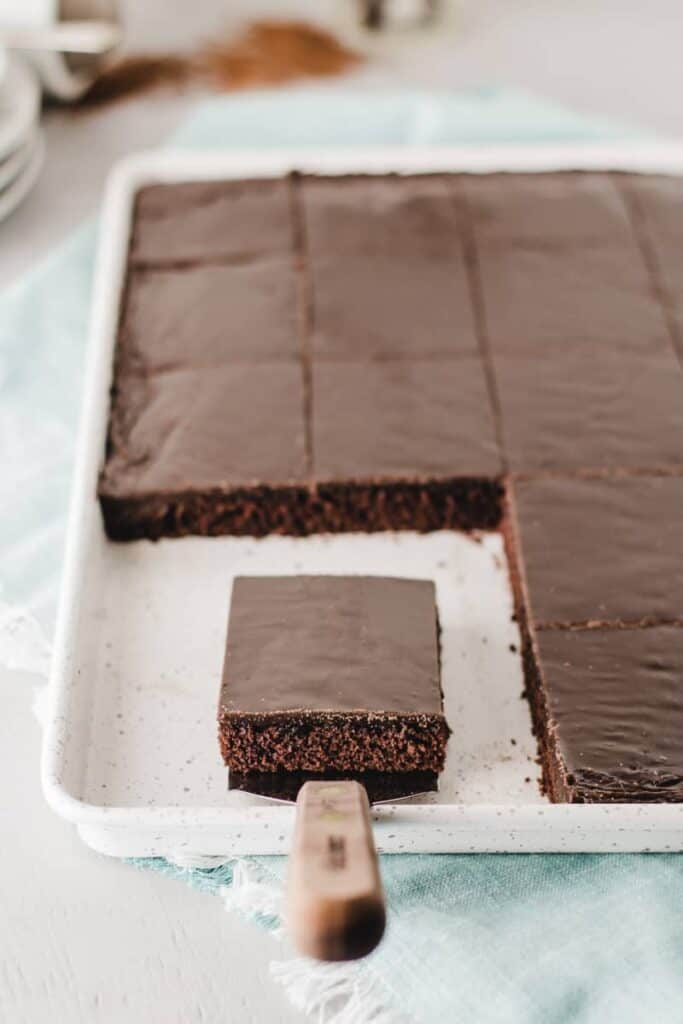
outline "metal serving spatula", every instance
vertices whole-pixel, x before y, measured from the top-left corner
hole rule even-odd
[[[332,775],[323,777],[305,773],[240,774],[229,772],[229,787],[280,801],[296,801],[297,815],[289,861],[285,910],[288,927],[293,941],[301,953],[323,961],[346,961],[364,957],[377,946],[383,935],[386,915],[383,890],[370,818],[370,803],[391,802],[437,789],[437,775],[432,772],[396,773],[366,772],[352,778]]]

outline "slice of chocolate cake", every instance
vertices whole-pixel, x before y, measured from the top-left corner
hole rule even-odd
[[[312,302],[311,348],[315,359],[353,359],[470,355],[479,351],[458,213],[445,176],[402,177],[378,176],[302,179],[300,201]]]
[[[533,657],[527,659],[526,669],[548,796],[555,801],[584,802],[619,802],[638,801],[679,802],[683,795],[683,630],[672,626],[641,630],[555,630],[538,632]]]
[[[533,248],[515,247],[508,243],[479,243],[478,248],[488,333],[494,355],[526,355],[528,368],[541,358],[554,358],[554,350],[579,345],[586,350],[631,351],[643,355],[669,348],[666,322],[661,309],[653,300],[651,282],[634,239],[617,245],[582,246],[570,244]]]
[[[296,279],[290,260],[274,258],[243,265],[214,265],[174,268],[159,267],[135,270],[130,273],[116,355],[118,375],[147,374],[183,369],[193,370],[219,368],[235,362],[298,360]]]
[[[516,246],[559,246],[564,248],[608,242],[633,243],[628,207],[608,174],[560,172],[547,173],[493,173],[462,176],[472,223],[478,237],[485,243],[504,243]]]
[[[528,615],[534,628],[612,625],[633,626],[673,622],[683,619],[683,531],[680,524],[683,505],[683,477],[636,476],[612,479],[545,479],[517,483],[514,489],[519,546],[523,560]]]
[[[237,772],[311,771],[380,772],[441,771],[449,732],[443,712],[440,673],[438,625],[434,585],[428,581],[367,577],[296,576],[236,579],[233,586],[223,677],[218,712],[220,746],[226,765]]]
[[[528,361],[512,355],[494,358],[502,415],[505,446],[511,471],[522,474],[598,471],[618,467],[624,471],[683,471],[683,374],[672,350],[652,351],[647,356],[630,350],[618,353],[608,348],[575,345],[548,350],[534,361],[532,374]]]
[[[297,518],[300,497],[305,490],[306,466],[301,377],[297,365],[283,364],[244,364],[121,378],[114,393],[109,435],[110,454],[100,482],[100,498],[108,535],[116,539],[153,538],[189,534],[257,534],[305,531],[305,522]]]
[[[323,528],[331,531],[400,528],[424,531],[442,528],[494,528],[499,523],[502,467],[482,364],[477,358],[466,357],[440,362],[408,360],[365,362],[319,362],[313,367],[313,418],[312,441],[314,477]]]
[[[494,528],[500,523],[503,467],[489,386],[480,352],[457,206],[446,176],[380,177],[231,181],[150,186],[141,190],[135,205],[130,256],[115,358],[108,446],[99,490],[108,536],[118,540],[188,535],[340,532],[395,529]]]
[[[202,264],[219,261],[243,264],[262,255],[271,256],[275,253],[290,253],[292,242],[288,184],[284,178],[246,181],[215,181],[149,185],[139,191],[136,200],[130,255],[131,263],[139,265]]]

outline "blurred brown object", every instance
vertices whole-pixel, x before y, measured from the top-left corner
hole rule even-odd
[[[198,64],[217,88],[227,90],[278,84],[304,77],[322,77],[338,75],[361,61],[361,57],[344,46],[328,31],[301,21],[262,20],[252,24],[236,39],[223,43],[209,44],[198,56]]]
[[[389,0],[361,0],[361,21],[365,28],[371,31],[376,32],[385,28],[399,27],[403,28],[429,25],[437,19],[439,12],[440,0],[413,0],[394,3]]]
[[[170,85],[179,86],[185,85],[192,74],[192,60],[180,55],[147,55],[141,54],[123,58],[104,70],[95,80],[78,102],[80,106],[92,107],[112,102],[130,95],[144,92],[157,87]]]
[[[192,55],[170,54],[134,55],[121,59],[103,71],[80,100],[79,107],[91,107],[108,103],[163,86],[183,87],[194,81],[205,81],[220,92],[279,84],[305,77],[325,77],[337,75],[361,62],[362,58],[344,46],[328,31],[301,21],[262,20],[252,23],[236,38],[209,43]]]

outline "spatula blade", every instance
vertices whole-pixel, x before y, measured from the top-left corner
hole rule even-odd
[[[295,802],[303,783],[310,781],[337,781],[351,779],[360,783],[366,790],[370,803],[386,803],[436,791],[438,787],[438,777],[436,772],[424,771],[390,773],[371,771],[352,773],[329,772],[319,773],[300,771],[292,772],[244,773],[228,771],[228,790],[236,790],[282,802]]]

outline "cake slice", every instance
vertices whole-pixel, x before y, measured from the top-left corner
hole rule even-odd
[[[535,628],[620,625],[637,626],[664,624],[683,620],[683,535],[680,525],[680,511],[683,506],[683,478],[679,476],[627,476],[597,479],[549,478],[516,482],[514,496],[518,536],[526,593],[517,599],[526,606],[526,617]]]
[[[226,766],[237,772],[313,771],[384,772],[441,771],[449,730],[444,714],[440,681],[439,636],[434,584],[428,581],[372,577],[291,576],[235,579],[233,588],[218,718],[220,747]]]
[[[683,798],[683,630],[673,625],[647,629],[548,630],[536,634],[534,658],[526,657],[527,683],[540,750],[546,788],[552,801],[573,802],[680,802]]]

